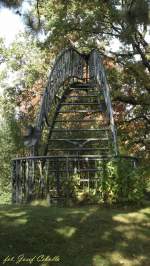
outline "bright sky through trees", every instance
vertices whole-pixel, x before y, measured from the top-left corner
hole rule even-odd
[[[0,10],[0,37],[4,38],[6,46],[10,46],[8,45],[15,40],[16,36],[19,32],[23,32],[25,28],[25,27],[22,17],[17,14],[10,9],[3,7]],[[114,51],[118,50],[120,43],[118,40],[114,39],[111,44],[112,48]],[[30,7],[28,3],[26,2],[25,2],[22,8],[23,11],[29,10]]]
[[[8,8],[1,6],[0,9],[0,37],[4,38],[6,46],[7,46],[15,40],[16,36],[19,32],[23,32],[25,28],[25,25],[23,21],[23,16],[19,16],[21,15],[15,13],[15,11],[10,8]],[[24,1],[22,4],[21,13],[23,14],[30,10],[31,6],[29,1]]]
[[[22,17],[17,14],[10,9],[5,7],[1,7],[0,12],[0,37],[4,38],[6,46],[10,46],[8,45],[15,40],[17,34],[24,31],[25,27]],[[118,50],[121,44],[120,41],[114,38],[110,43],[110,46],[114,52]],[[25,12],[31,8],[31,6],[28,1],[24,1],[22,8],[22,12],[24,13]],[[146,41],[149,42],[150,42],[150,36],[149,31],[146,35]],[[149,30],[150,32],[150,29]]]
[[[24,30],[24,26],[23,22],[20,17],[21,16],[17,15],[10,10],[11,9],[5,8],[1,8],[0,11],[0,37],[4,38],[5,40],[6,45],[8,45],[14,40],[16,36],[19,32]]]

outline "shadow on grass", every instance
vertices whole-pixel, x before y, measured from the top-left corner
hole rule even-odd
[[[9,206],[0,208],[0,251],[1,265],[7,256],[14,257],[14,261],[5,263],[4,265],[14,265],[18,262],[18,265],[32,265],[47,266],[51,265],[76,266],[118,266],[122,265],[129,266],[150,266],[150,261],[149,257],[150,251],[149,243],[150,233],[148,226],[150,212],[150,208],[136,209],[129,208],[125,210],[120,208],[120,209],[93,207],[72,208],[42,207],[17,207]],[[33,263],[20,261],[20,264],[17,257],[23,253],[26,261],[29,258],[34,258]],[[46,262],[46,255],[57,260],[56,256],[59,256],[60,261]],[[43,255],[43,259],[39,256]]]

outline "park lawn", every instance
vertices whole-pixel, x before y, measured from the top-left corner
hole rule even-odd
[[[95,206],[91,206],[71,208],[35,206],[13,206],[0,206],[0,265],[35,265],[46,266],[50,265],[59,266],[118,266],[122,265],[127,266],[150,266],[150,207],[145,207],[107,208]],[[14,261],[5,263],[4,260],[7,256]],[[23,253],[25,262],[17,258]],[[43,253],[44,257],[40,257]]]

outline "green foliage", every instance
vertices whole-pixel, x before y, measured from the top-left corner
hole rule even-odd
[[[39,96],[40,90],[38,84],[33,91],[32,87],[33,87],[35,82],[39,80],[44,80],[48,64],[45,63],[45,58],[49,61],[45,54],[45,50],[41,51],[37,44],[36,40],[27,34],[20,36],[11,46],[6,48],[4,44],[3,40],[0,39],[0,48],[1,56],[0,58],[2,65],[0,69],[0,86],[3,90],[3,94],[0,99],[1,108],[0,127],[0,156],[1,164],[0,169],[1,173],[0,180],[0,200],[6,201],[7,194],[11,189],[10,185],[11,181],[11,160],[13,157],[26,155],[26,151],[23,144],[21,130],[27,123],[30,124],[33,122],[34,110],[40,107],[32,105],[33,97]],[[31,115],[27,113],[26,106],[29,106]],[[23,111],[22,112],[21,107],[23,107]]]
[[[142,171],[140,167],[134,168],[133,165],[133,161],[132,163],[124,161],[120,161],[118,167],[118,178],[119,194],[118,194],[120,201],[131,201],[138,202],[142,199],[143,199],[144,194],[145,180],[144,180]]]
[[[83,186],[80,182],[80,176],[74,174],[71,178],[61,183],[61,193],[62,197],[66,198],[66,203],[71,201],[79,204],[96,203],[105,203],[112,204],[117,203],[126,204],[133,203],[138,204],[142,202],[145,198],[145,191],[148,190],[149,182],[149,173],[150,175],[149,167],[144,166],[141,164],[135,166],[131,159],[121,158],[114,159],[107,162],[103,162],[101,165],[103,169],[103,172],[99,174],[99,179],[96,186],[96,184],[93,186],[91,181],[88,187],[87,184]],[[89,180],[93,181],[92,180],[92,176],[89,176]]]
[[[135,202],[137,203],[141,201],[144,197],[144,191],[146,187],[146,176],[144,170],[146,168],[144,168],[140,166],[134,167],[133,162],[131,162],[131,160],[121,158],[121,159],[111,161],[107,163],[105,176],[103,179],[103,190],[102,194],[103,196],[103,200],[110,203],[117,202]]]
[[[104,50],[103,44],[109,42],[110,38],[115,37],[119,38],[123,43],[130,44],[134,44],[134,36],[139,30],[139,26],[143,27],[142,35],[147,29],[147,25],[149,25],[149,5],[148,0],[144,0],[141,2],[140,0],[130,1],[131,0],[123,1],[107,1],[101,0],[87,1],[83,0],[77,1],[73,0],[69,1],[57,0],[59,1],[45,0],[38,0],[38,10],[36,3],[33,5],[33,9],[29,15],[31,21],[41,20],[40,23],[41,29],[44,29],[45,33],[49,33],[45,44],[47,45],[51,44],[54,50],[57,51],[68,45],[73,45],[82,50],[86,50],[91,47],[96,47]],[[30,23],[32,27],[34,31],[34,23]]]
[[[7,186],[6,185],[5,190],[4,188],[2,189],[1,183],[0,185],[0,204],[11,204],[11,187]]]
[[[26,89],[31,87],[38,78],[42,78],[45,77],[45,73],[47,69],[46,67],[45,60],[46,57],[45,50],[42,51],[38,46],[36,41],[33,37],[28,34],[23,34],[19,36],[18,35],[18,40],[11,44],[11,46],[6,49],[5,50],[5,71],[7,68],[7,73],[11,72],[11,74],[14,74],[15,78],[15,86],[20,89]],[[7,90],[8,86],[8,85],[4,79],[3,84],[3,86],[4,84]],[[7,78],[9,77],[8,75]]]
[[[0,169],[0,202],[3,203],[8,203],[9,200],[10,202],[11,184],[11,161],[12,157],[16,157],[16,154],[21,150],[22,146],[22,145],[19,126],[14,116],[14,112],[13,103],[9,103],[9,109],[5,107],[5,113],[3,108],[2,110],[2,105],[4,105],[3,99],[1,96],[1,115],[3,115],[3,120],[1,116],[0,121],[0,162],[1,160]]]

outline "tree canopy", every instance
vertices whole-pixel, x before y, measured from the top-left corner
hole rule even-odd
[[[77,1],[63,1],[65,0],[53,1],[48,0],[42,1],[39,0],[34,3],[31,11],[28,15],[28,24],[33,32],[39,33],[44,32],[45,36],[45,41],[39,44],[40,47],[45,49],[55,55],[63,48],[70,45],[82,51],[88,51],[93,48],[99,49],[102,54],[106,59],[105,61],[112,61],[113,65],[106,64],[110,84],[112,89],[112,93],[114,108],[119,130],[127,130],[125,133],[126,138],[125,142],[129,143],[129,136],[131,135],[131,141],[135,150],[148,148],[149,142],[149,98],[150,83],[149,74],[150,69],[149,54],[149,45],[146,40],[150,20],[149,15],[149,2],[146,0],[142,1],[136,0],[116,1],[112,0],[104,1],[83,1],[85,0]],[[121,48],[114,52],[108,42],[115,38],[121,42]],[[132,132],[131,134],[127,134],[128,130]],[[136,56],[139,56],[138,61]],[[122,111],[120,116],[120,109]],[[132,131],[134,127],[136,130]]]

